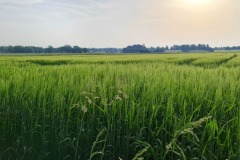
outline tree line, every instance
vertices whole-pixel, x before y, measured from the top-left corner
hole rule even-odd
[[[51,46],[48,46],[47,48],[31,46],[22,46],[18,45],[20,46],[0,46],[0,53],[87,53],[88,51],[88,49],[86,48],[82,48],[78,46],[73,46],[73,47],[69,45],[65,45],[60,47],[55,48]]]
[[[164,48],[165,47],[152,47],[148,48],[144,45],[136,44],[138,45],[127,46],[127,47],[122,49],[122,52],[125,53],[162,53],[166,50],[168,50],[168,47]]]
[[[234,46],[230,47],[229,46],[225,47],[216,47],[213,49],[218,50],[240,50],[240,46]]]
[[[66,45],[59,47],[54,48],[53,46],[48,46],[47,48],[32,46],[19,46],[21,45],[15,46],[0,46],[0,53],[88,53],[139,53],[163,53],[168,50],[172,51],[183,52],[188,52],[197,51],[202,52],[200,51],[212,52],[215,50],[240,50],[240,46],[236,46],[230,47],[229,46],[225,47],[217,47],[213,48],[211,47],[207,44],[200,44],[194,45],[196,44],[186,45],[174,45],[170,47],[166,46],[167,47],[158,47],[160,46],[155,47],[151,47],[147,48],[143,43],[143,45],[139,44],[134,44],[136,45],[130,45],[124,48],[82,48],[78,46],[74,46]]]
[[[202,44],[194,45],[196,44],[188,45],[174,45],[169,49],[169,47],[168,46],[164,47],[154,47],[148,48],[143,45],[138,44],[136,45],[128,46],[125,48],[123,48],[123,53],[162,53],[166,50],[176,50],[183,52],[198,51],[203,51],[212,52],[215,50],[212,48],[208,46],[210,45],[206,44]]]
[[[88,48],[88,52],[91,53],[122,53],[122,49],[120,48]]]
[[[188,52],[196,50],[197,51],[205,51],[212,52],[215,50],[212,48],[207,44],[202,44],[194,45],[196,44],[192,44],[190,45],[174,45],[169,49],[172,50],[179,50],[183,52]]]

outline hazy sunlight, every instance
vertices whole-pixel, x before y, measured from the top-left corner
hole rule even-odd
[[[185,2],[193,5],[201,5],[199,4],[204,5],[209,5],[210,2],[212,2],[212,0],[185,0]]]

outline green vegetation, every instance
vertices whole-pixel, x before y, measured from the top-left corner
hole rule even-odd
[[[112,159],[133,160],[148,159],[166,159],[223,160],[227,159],[236,160],[240,159],[240,100],[240,54],[225,53],[219,54],[209,54],[149,55],[78,55],[68,56],[61,55],[45,56],[0,56],[0,159],[19,160],[43,159],[48,160],[70,160],[101,159],[105,160]]]

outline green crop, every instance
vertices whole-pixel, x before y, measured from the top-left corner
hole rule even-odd
[[[71,160],[100,159],[107,160],[112,159],[133,160],[148,159],[168,159],[221,160],[225,159],[238,160],[240,156],[240,67],[240,54],[226,53],[203,54],[199,54],[131,55],[85,55],[23,56],[0,56],[0,159],[19,160],[50,160],[57,159]]]

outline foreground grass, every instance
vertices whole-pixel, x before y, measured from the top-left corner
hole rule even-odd
[[[240,71],[238,65],[239,54],[220,54],[156,55],[138,55],[66,56],[1,56],[0,67],[0,159],[125,159],[213,159],[240,159],[240,121],[239,117],[240,81]]]

